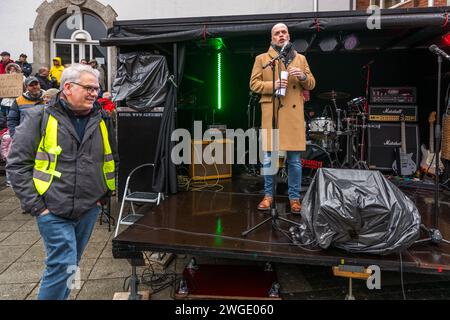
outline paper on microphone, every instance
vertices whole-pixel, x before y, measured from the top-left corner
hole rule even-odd
[[[286,88],[280,88],[276,90],[276,95],[279,96],[285,96],[286,92]],[[281,71],[281,78],[282,80],[286,80],[288,79],[288,75],[289,75],[288,71]]]

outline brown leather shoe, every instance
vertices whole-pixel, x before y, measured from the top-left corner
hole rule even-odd
[[[293,214],[300,214],[301,210],[301,204],[299,200],[290,200],[291,212]]]
[[[273,200],[273,197],[267,196],[265,196],[262,201],[258,204],[257,209],[265,211],[270,210],[271,205]]]

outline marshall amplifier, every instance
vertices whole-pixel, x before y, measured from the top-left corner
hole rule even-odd
[[[369,104],[369,121],[396,122],[400,122],[400,115],[403,114],[405,115],[405,121],[410,122],[418,122],[417,109],[417,105],[393,105],[383,104],[379,105]]]
[[[372,123],[368,128],[368,164],[371,169],[386,170],[392,170],[392,166],[395,159],[395,148],[401,147],[401,127],[400,123]],[[419,139],[419,132],[417,124],[406,124],[406,151],[413,154],[412,158],[417,167],[419,164],[419,147],[418,143]]]
[[[399,103],[412,104],[416,103],[416,87],[370,87],[370,103],[391,103],[395,104]]]

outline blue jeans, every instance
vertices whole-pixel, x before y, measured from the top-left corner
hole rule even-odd
[[[96,206],[88,211],[78,220],[70,220],[59,217],[51,213],[37,217],[37,222],[39,231],[43,239],[46,250],[47,257],[46,262],[46,268],[42,277],[40,289],[38,295],[38,300],[63,300],[67,299],[71,291],[70,286],[73,282],[75,272],[79,262],[90,238],[100,211],[100,207]]]
[[[301,151],[287,151],[287,156],[286,161],[288,165],[288,194],[290,200],[297,200],[300,198],[301,180],[302,176],[301,155]],[[271,174],[264,174],[264,190],[266,196],[273,196],[273,180],[274,176]],[[269,168],[271,164],[271,152],[264,152],[263,168]]]

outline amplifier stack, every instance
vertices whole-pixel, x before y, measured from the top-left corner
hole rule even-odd
[[[390,171],[395,160],[395,150],[401,146],[401,125],[400,118],[402,115],[406,123],[406,134],[405,138],[406,148],[406,152],[413,154],[412,159],[417,168],[419,164],[419,139],[418,116],[416,88],[412,87],[371,87],[370,90],[369,118],[370,124],[368,128],[368,164],[370,168]]]

